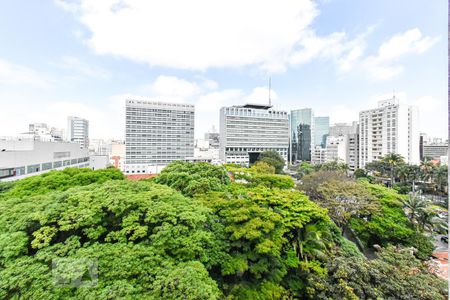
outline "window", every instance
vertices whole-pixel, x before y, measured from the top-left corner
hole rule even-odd
[[[53,167],[56,168],[58,168],[62,166],[62,161],[57,161],[53,163]]]
[[[40,165],[38,164],[34,165],[31,165],[27,166],[27,173],[32,173],[39,172],[40,170]]]
[[[46,170],[52,169],[52,163],[50,162],[46,163],[43,163],[42,165],[42,169],[43,171]]]

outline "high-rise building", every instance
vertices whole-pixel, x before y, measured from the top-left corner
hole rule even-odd
[[[311,154],[314,147],[314,115],[312,109],[308,108],[303,109],[292,110],[290,114],[290,131],[291,129],[290,138],[291,142],[290,149],[290,158],[292,162],[299,161],[311,161]]]
[[[314,117],[314,144],[315,146],[319,146],[325,149],[327,136],[329,135],[329,131],[330,127],[329,122],[329,118],[328,116],[324,117],[320,117]]]
[[[125,162],[125,173],[130,174],[142,174],[159,173],[163,167],[175,160],[184,160],[188,157],[194,157],[194,122],[195,110],[194,105],[188,104],[178,104],[153,101],[133,100],[134,99],[126,100],[126,136],[125,143],[126,147]]]
[[[234,163],[247,165],[255,162],[261,152],[268,151],[277,151],[287,162],[287,158],[289,143],[289,129],[288,112],[271,109],[270,105],[247,104],[242,106],[223,107],[220,111],[220,159],[226,163]]]
[[[351,123],[353,124],[341,123],[337,123],[329,127],[329,136],[335,136],[335,137],[348,135],[349,134],[353,134],[357,132],[357,122],[355,121]]]
[[[69,116],[68,119],[67,137],[67,141],[76,143],[80,144],[83,148],[88,148],[89,146],[89,121],[85,119],[77,117],[71,116]]]
[[[401,154],[407,163],[416,164],[420,163],[419,154],[419,141],[418,118],[418,112],[416,107],[403,104],[399,104],[398,100],[394,97],[393,99],[384,100],[379,102],[378,108],[362,111],[359,113],[359,166],[364,167],[368,163],[379,159],[387,154],[392,153]]]

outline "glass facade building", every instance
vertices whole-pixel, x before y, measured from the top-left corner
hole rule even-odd
[[[326,146],[326,139],[329,134],[330,124],[328,115],[327,117],[315,117],[314,120],[314,145],[316,146],[320,146],[321,148],[325,148]]]
[[[313,149],[314,141],[314,117],[312,109],[308,108],[303,109],[292,110],[290,116],[291,138],[291,158],[292,162],[299,161],[311,161],[311,150]]]

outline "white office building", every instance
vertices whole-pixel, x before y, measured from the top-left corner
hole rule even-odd
[[[266,151],[276,151],[287,161],[288,156],[289,138],[289,121],[287,112],[272,109],[270,105],[247,104],[242,106],[223,107],[220,111],[220,159],[226,163],[234,163],[244,165],[248,165],[256,161],[260,153]]]
[[[69,167],[75,167],[80,168],[85,167],[89,167],[89,157],[88,148],[81,148],[79,144],[64,142],[46,141],[35,139],[32,135],[28,138],[0,138],[0,181],[7,181],[21,179],[29,176],[38,175],[53,170],[60,170]]]
[[[188,104],[180,104],[128,99],[126,102],[126,107],[125,174],[151,174],[158,173],[168,164],[176,160],[184,160],[188,157],[194,157],[194,122],[195,110],[194,105]]]
[[[71,116],[68,117],[67,137],[67,141],[80,144],[83,148],[88,148],[89,146],[89,121],[85,119],[77,117]]]
[[[359,167],[362,168],[368,163],[377,160],[390,153],[394,153],[402,155],[407,163],[414,164],[419,164],[419,144],[418,111],[416,107],[403,104],[399,104],[398,100],[394,97],[393,99],[384,100],[379,102],[378,108],[362,111],[359,113]]]

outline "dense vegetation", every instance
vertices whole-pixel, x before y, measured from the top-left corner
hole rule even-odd
[[[130,182],[114,169],[98,171],[72,169],[49,173],[2,186],[0,190],[0,298],[17,299],[309,299],[364,299],[385,298],[420,299],[446,299],[446,282],[429,273],[427,264],[415,258],[409,249],[389,247],[380,249],[377,260],[366,259],[355,245],[342,236],[341,228],[335,225],[331,211],[310,200],[307,195],[294,189],[294,182],[287,176],[274,174],[277,169],[263,160],[250,168],[231,166],[227,169],[202,163],[198,164],[176,162],[166,167],[160,176],[148,181]],[[358,192],[351,197],[367,196],[368,203],[377,202],[377,194],[363,183],[344,183],[358,186]],[[364,208],[358,213],[350,213],[349,224],[358,216],[365,215],[372,210]],[[327,197],[337,191],[331,185],[318,191]],[[90,273],[82,264],[97,266]],[[73,286],[81,281],[93,284],[86,286]],[[348,224],[335,222],[340,226]]]

